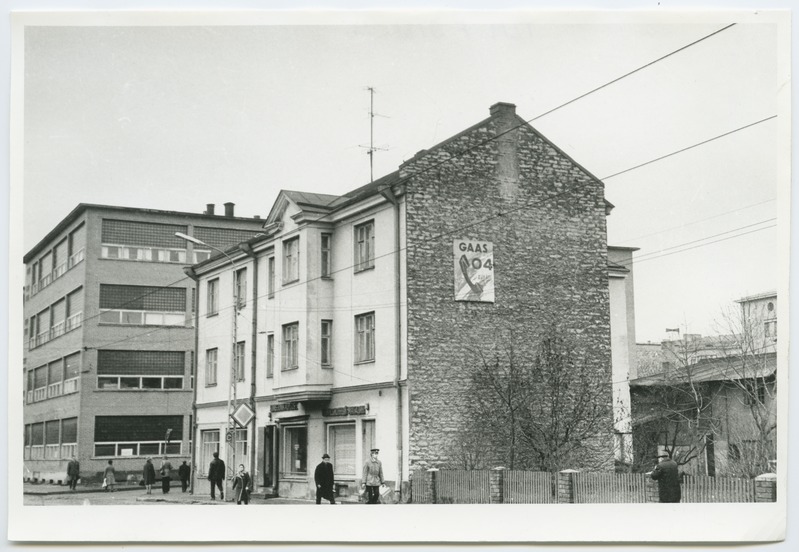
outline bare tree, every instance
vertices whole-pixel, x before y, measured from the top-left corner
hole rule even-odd
[[[470,377],[474,392],[474,412],[481,422],[474,430],[480,433],[483,441],[492,443],[502,452],[499,460],[511,469],[537,469],[554,472],[564,468],[597,466],[597,458],[611,466],[613,457],[610,367],[593,362],[555,328],[551,328],[541,339],[534,353],[527,355],[518,352],[512,335],[489,356],[480,351],[472,351],[476,361]]]

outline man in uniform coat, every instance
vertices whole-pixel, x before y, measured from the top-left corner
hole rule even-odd
[[[333,467],[331,463],[329,454],[325,453],[322,457],[322,462],[316,466],[314,477],[316,486],[316,504],[321,504],[321,499],[324,498],[332,504],[336,504],[334,494],[334,476]]]
[[[224,501],[224,489],[223,484],[226,474],[225,465],[224,461],[219,458],[219,452],[213,452],[213,459],[210,463],[208,474],[208,479],[210,482],[211,487],[210,491],[211,499],[215,499],[215,487],[218,486],[220,491],[220,499]]]
[[[379,504],[380,495],[379,492],[380,487],[384,482],[382,464],[378,458],[379,449],[375,448],[370,450],[370,458],[365,464],[363,470],[363,483],[365,486],[368,499],[368,504]]]
[[[680,478],[677,463],[667,454],[659,456],[659,463],[650,474],[651,479],[658,481],[659,502],[664,503],[679,503],[681,498]]]

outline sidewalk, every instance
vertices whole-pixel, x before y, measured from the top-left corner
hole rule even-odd
[[[75,491],[70,490],[69,485],[44,484],[24,482],[23,487],[23,494],[34,495],[53,495],[64,494],[87,493],[106,492],[100,484],[96,484],[78,485]],[[116,484],[116,492],[123,491],[143,490],[143,488],[137,485],[121,484]]]

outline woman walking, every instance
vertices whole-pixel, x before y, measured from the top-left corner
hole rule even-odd
[[[155,483],[156,479],[155,469],[151,458],[147,458],[144,466],[143,473],[143,481],[146,488],[146,494],[152,494],[152,485]]]
[[[240,464],[232,488],[236,498],[236,502],[239,506],[242,502],[247,506],[249,503],[249,495],[251,491],[251,479],[249,473],[246,472],[243,464]]]
[[[105,468],[104,473],[104,481],[106,485],[106,491],[115,492],[115,469],[113,466],[113,461],[108,459],[108,464]]]

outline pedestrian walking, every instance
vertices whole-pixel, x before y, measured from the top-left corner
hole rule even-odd
[[[242,502],[247,506],[249,503],[249,496],[252,489],[251,477],[248,472],[245,471],[245,465],[239,464],[238,472],[234,478],[233,486],[232,487],[236,501],[239,506]]]
[[[76,489],[77,482],[80,476],[80,465],[75,456],[73,455],[67,466],[67,479],[69,487],[71,491],[75,491]]]
[[[187,490],[189,482],[191,470],[186,461],[184,460],[178,470],[179,480],[180,478],[182,491],[184,494]]]
[[[658,482],[659,503],[679,503],[681,499],[680,477],[677,463],[673,460],[669,454],[663,454],[658,457],[659,463],[650,474],[650,477]]]
[[[332,504],[336,504],[334,493],[334,471],[331,463],[329,454],[325,453],[322,457],[322,462],[318,464],[315,470],[314,478],[316,486],[316,504],[321,504],[322,497],[327,500]]]
[[[210,482],[210,495],[212,500],[215,499],[215,489],[218,485],[220,492],[220,499],[224,501],[224,491],[223,482],[226,474],[224,461],[219,458],[219,452],[213,452],[213,459],[210,463],[208,474],[208,479]]]
[[[112,460],[108,460],[108,464],[105,468],[103,472],[105,489],[106,491],[115,492],[115,486],[116,482],[115,477],[115,470]]]
[[[164,455],[160,468],[160,474],[162,478],[162,490],[163,494],[169,493],[170,489],[171,475],[172,465],[168,460],[166,455]]]
[[[384,482],[382,464],[378,458],[379,449],[375,448],[370,450],[370,458],[365,464],[363,470],[363,483],[365,486],[368,499],[368,504],[379,504],[380,493],[379,492],[380,487]]]
[[[152,494],[152,486],[156,480],[156,475],[154,466],[152,462],[152,459],[148,457],[144,465],[143,470],[143,482],[145,486],[146,490],[146,494]]]

